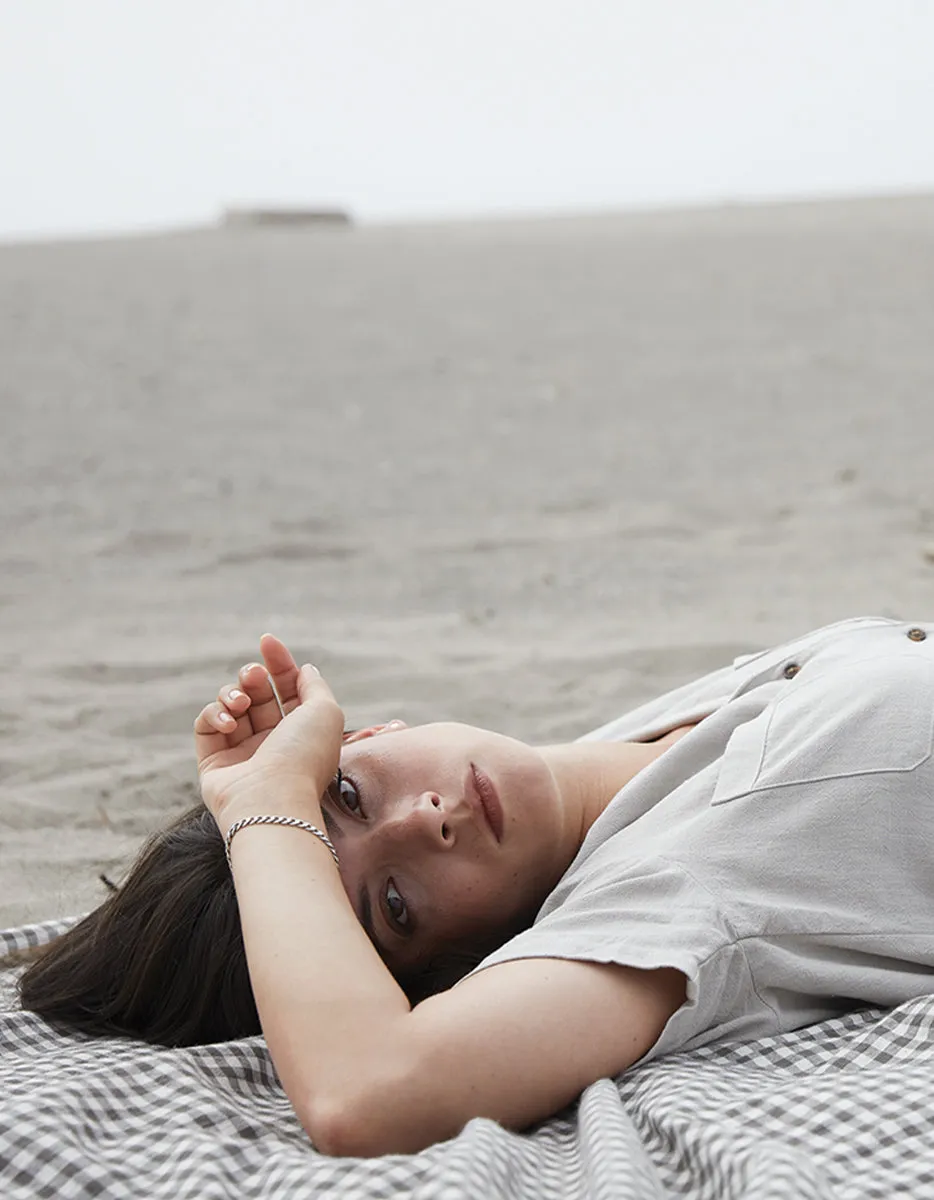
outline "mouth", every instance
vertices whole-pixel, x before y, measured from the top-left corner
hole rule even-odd
[[[473,763],[470,763],[470,780],[484,818],[497,842],[501,842],[503,834],[503,813],[499,797],[495,787],[489,777]]]

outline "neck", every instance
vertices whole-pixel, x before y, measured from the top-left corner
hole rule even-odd
[[[634,774],[629,756],[619,753],[628,743],[592,742],[541,747],[540,751],[555,780],[567,819],[566,826],[568,837],[575,845],[575,854],[595,821],[603,812],[620,789]]]
[[[689,731],[687,726],[673,731],[665,737],[651,743],[627,742],[583,742],[543,747],[538,749],[554,777],[566,817],[565,834],[573,858],[593,824],[623,786],[667,749],[670,744]]]

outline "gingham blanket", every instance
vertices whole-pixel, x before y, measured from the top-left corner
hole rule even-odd
[[[904,1196],[921,1200],[934,1194],[934,996],[920,998],[891,1011],[863,1010],[794,1033],[673,1055],[587,1089],[577,1106],[519,1136],[486,1119],[472,1120],[457,1138],[415,1155],[365,1160],[328,1158],[315,1152],[294,1116],[261,1037],[191,1049],[169,1050],[130,1040],[58,1035],[32,1014],[10,1007],[12,972],[8,972],[0,1017],[0,1197],[7,1200],[30,1197],[195,1200],[219,1197],[282,1199],[331,1195],[347,1198],[419,1197],[547,1200],[551,1197],[646,1198],[677,1197],[789,1200]],[[0,933],[0,954],[44,942],[71,923],[59,920]]]

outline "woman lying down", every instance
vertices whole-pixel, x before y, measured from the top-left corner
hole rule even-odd
[[[126,1033],[166,1045],[189,1045],[263,1032],[283,1087],[316,1148],[337,1156],[411,1152],[456,1134],[471,1117],[487,1116],[517,1130],[558,1111],[592,1082],[663,1054],[724,1039],[750,1039],[812,1023],[859,1004],[893,1005],[934,989],[934,637],[924,628],[871,618],[838,624],[716,672],[570,745],[535,746],[457,723],[408,728],[398,721],[345,734],[341,709],[315,668],[297,666],[283,643],[268,635],[260,642],[264,664],[247,665],[196,718],[195,739],[204,805],[149,841],[123,886],[34,963],[20,981],[23,1005],[53,1021],[101,1034]]]

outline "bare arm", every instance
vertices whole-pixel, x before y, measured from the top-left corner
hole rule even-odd
[[[360,1155],[412,1152],[455,1134],[473,1116],[488,1116],[516,1129],[556,1112],[594,1080],[626,1069],[649,1049],[685,995],[681,973],[539,959],[495,966],[412,1009],[357,921],[327,847],[307,834],[276,825],[246,829],[233,840],[232,860],[250,976],[264,1033],[285,1091],[314,1144],[326,1153]],[[217,705],[200,715],[199,750],[205,795],[223,833],[239,816],[276,811],[323,825],[317,797],[326,786],[339,745],[326,745],[337,727],[333,697],[322,680],[302,675],[303,704],[286,699],[293,711],[272,736],[239,718],[238,733],[223,734]],[[250,687],[254,723],[262,725],[263,687]],[[266,658],[275,674],[276,651]]]
[[[332,1153],[370,1155],[392,1152],[415,1152],[436,1141],[455,1136],[471,1117],[486,1116],[518,1131],[557,1112],[594,1081],[623,1072],[649,1050],[684,999],[684,976],[676,971],[641,971],[623,967],[555,959],[531,959],[493,966],[452,989],[422,1002],[413,1010],[405,1036],[408,1047],[407,1069],[403,1079],[384,1081],[393,1088],[391,1103],[371,1081],[361,1080],[355,1093],[344,1096],[323,1130]]]

